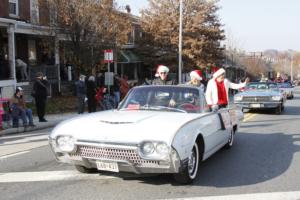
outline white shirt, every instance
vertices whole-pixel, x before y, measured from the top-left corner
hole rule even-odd
[[[207,86],[205,95],[206,99],[208,105],[217,105],[218,101],[218,94],[216,80],[214,77],[213,79],[209,80]],[[227,98],[227,100],[229,100],[228,96],[228,92],[229,88],[234,89],[238,89],[242,88],[246,86],[246,82],[238,84],[233,83],[228,80],[229,79],[224,79],[224,84],[226,92]]]

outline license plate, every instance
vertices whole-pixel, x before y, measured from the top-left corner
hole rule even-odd
[[[118,165],[116,162],[100,161],[96,161],[97,169],[100,170],[106,171],[119,172]]]
[[[250,104],[250,107],[255,108],[260,108],[261,106],[261,104]]]

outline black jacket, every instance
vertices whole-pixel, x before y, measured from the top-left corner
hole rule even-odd
[[[159,78],[157,78],[152,81],[152,85],[176,85],[177,84],[176,81],[177,80],[169,79],[168,78],[164,81]]]
[[[47,80],[42,80],[36,79],[36,81],[34,83],[33,87],[33,91],[32,93],[35,98],[46,99],[48,95],[48,90],[49,92],[48,85],[49,85]]]
[[[85,82],[80,80],[79,80],[75,82],[75,85],[76,89],[75,89],[77,97],[78,96],[85,96],[86,94],[86,89]]]
[[[94,81],[87,81],[86,90],[86,94],[88,98],[95,98],[96,92],[96,85]]]

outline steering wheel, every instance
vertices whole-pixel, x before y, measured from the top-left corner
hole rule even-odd
[[[176,108],[186,110],[188,112],[193,112],[198,111],[196,110],[200,107],[194,105],[190,103],[183,103],[177,106],[179,107]]]

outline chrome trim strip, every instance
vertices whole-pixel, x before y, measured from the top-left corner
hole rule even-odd
[[[130,150],[137,150],[138,146],[138,144],[127,144],[113,143],[101,142],[97,142],[81,140],[77,140],[76,145],[81,145],[95,147],[110,148],[114,148]]]

